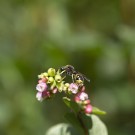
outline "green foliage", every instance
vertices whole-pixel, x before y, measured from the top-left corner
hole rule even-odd
[[[108,135],[108,133],[107,129],[105,125],[99,118],[100,117],[95,116],[97,115],[93,115],[91,116],[92,122],[93,124],[91,129],[89,131],[89,135]]]
[[[97,115],[99,114],[100,115],[105,115],[106,113],[107,112],[103,111],[96,107],[93,107],[92,109],[92,113],[94,114],[98,114]]]
[[[65,123],[60,123],[62,124],[58,124],[50,128],[45,135],[82,135],[70,125]]]
[[[88,115],[81,113],[80,112],[79,116],[84,124],[86,129],[89,130],[91,130],[94,124],[94,121],[92,119],[92,115]]]
[[[89,131],[89,135],[108,135],[108,133],[106,127],[102,121],[95,115],[87,116],[85,114],[85,119],[84,116],[82,116],[83,118],[84,123],[87,125],[89,125],[89,126],[90,127],[87,127]],[[74,125],[75,127],[77,123],[73,122],[72,125],[72,126],[68,124],[63,123],[61,124],[56,125],[52,127],[47,131],[46,135],[83,135],[83,132],[79,132],[81,131],[77,128],[74,128]],[[90,125],[92,122],[92,126],[90,126]]]
[[[73,125],[76,129],[78,132],[79,130],[79,133],[83,134],[84,133],[82,127],[81,123],[80,123],[79,119],[78,119],[76,114],[72,112],[68,113],[67,114],[66,112],[65,117],[68,121],[69,123]]]
[[[80,110],[79,106],[76,102],[70,101],[70,99],[66,97],[63,97],[63,100],[64,102],[72,111],[77,112]]]
[[[70,113],[66,113],[65,117],[69,122],[69,123],[73,125],[79,133],[84,134],[89,134],[87,133],[88,131],[90,135],[107,135],[107,131],[106,127],[99,119],[96,115],[92,115],[95,114],[99,114],[102,115],[107,114],[103,111],[102,111],[99,109],[95,107],[94,106],[92,112],[93,114],[85,114],[80,112],[79,113],[80,109],[77,103],[71,101],[66,97],[63,98],[63,99],[65,103],[71,110],[71,112]],[[98,126],[98,130],[97,128]],[[86,131],[83,131],[84,130]]]

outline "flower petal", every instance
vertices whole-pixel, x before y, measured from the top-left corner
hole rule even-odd
[[[47,84],[42,82],[42,83],[37,84],[36,89],[37,90],[40,92],[42,92],[47,89]]]
[[[42,92],[38,92],[36,95],[37,100],[39,101],[43,101]]]
[[[79,95],[80,100],[87,100],[88,98],[88,94],[84,92],[81,92]]]
[[[78,91],[78,87],[75,83],[71,83],[69,87],[69,91],[70,91],[74,94],[76,94]]]

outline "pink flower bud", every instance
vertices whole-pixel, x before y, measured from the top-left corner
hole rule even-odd
[[[85,109],[85,113],[89,114],[90,113],[92,112],[92,106],[89,104],[88,104]]]
[[[47,78],[43,78],[39,80],[38,83],[46,83],[47,82]]]
[[[84,92],[85,90],[85,86],[82,86],[81,88],[81,92]]]
[[[37,91],[42,92],[47,89],[47,84],[42,82],[38,84],[37,83],[36,90],[39,90]]]
[[[88,100],[90,99],[86,100],[85,99],[84,104],[90,104],[90,100]]]
[[[56,88],[55,87],[52,91],[53,94],[57,93],[58,89]]]
[[[76,95],[74,98],[75,103],[76,102],[79,102],[80,100],[80,98]]]
[[[42,79],[41,79],[37,81],[39,82],[37,83],[42,83]]]
[[[50,97],[50,92],[48,91],[43,91],[42,93],[42,97],[45,98]]]
[[[78,91],[78,87],[75,83],[71,83],[69,87],[69,91],[70,91],[74,94],[76,94]]]

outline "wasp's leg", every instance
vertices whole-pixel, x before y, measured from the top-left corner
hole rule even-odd
[[[59,73],[62,74],[66,72],[64,69],[62,72]]]
[[[61,80],[63,80],[67,77],[65,76],[61,78],[63,79]]]
[[[72,74],[72,78],[73,84],[75,82],[74,75],[75,74]]]

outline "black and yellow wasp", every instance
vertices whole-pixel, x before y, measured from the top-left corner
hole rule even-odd
[[[65,65],[67,66],[62,66],[60,69],[60,70],[62,74],[65,73],[67,75],[71,76],[73,81],[74,82],[79,84],[83,84],[84,80],[88,81],[89,82],[90,82],[90,78],[89,80],[86,76],[79,72],[75,70],[75,68],[71,65]]]

